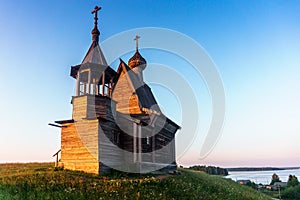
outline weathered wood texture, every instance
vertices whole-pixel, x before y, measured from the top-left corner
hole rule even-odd
[[[151,169],[155,170],[161,167],[168,170],[172,169],[176,169],[175,152],[175,134],[179,126],[163,115],[159,107],[149,86],[143,82],[142,72],[137,71],[133,71],[121,60],[117,73],[111,69],[102,75],[102,82],[112,87],[108,96],[97,95],[96,89],[90,90],[91,86],[97,88],[101,86],[99,77],[94,76],[93,73],[89,73],[84,80],[83,73],[88,72],[91,70],[96,72],[99,66],[88,63],[78,66],[72,67],[71,74],[77,81],[77,89],[80,90],[80,74],[82,81],[89,85],[88,94],[72,97],[73,110],[72,115],[72,120],[61,121],[62,126],[61,135],[61,156],[60,165],[67,169],[76,170],[99,174],[109,171],[111,167],[118,169],[134,169],[138,172],[142,172],[146,169]],[[82,74],[77,73],[79,69]],[[100,84],[96,86],[95,82]]]
[[[133,86],[128,79],[129,79],[129,73],[125,74],[123,71],[118,80],[118,81],[114,87],[114,90],[112,96],[113,100],[117,102],[116,110],[121,113],[128,114],[142,114],[141,109],[139,103],[138,96],[134,93],[135,91],[133,87]]]
[[[83,171],[91,173],[98,173],[99,169],[98,153],[97,148],[98,150],[98,146],[97,139],[94,143],[95,138],[97,138],[97,134],[92,130],[82,133],[84,134],[79,134],[78,131],[92,124],[86,124],[78,126],[78,124],[73,123],[64,124],[61,134],[61,154],[60,165],[66,169]]]
[[[63,125],[62,132],[62,137],[61,158],[60,165],[67,169],[76,170],[80,170],[92,173],[103,173],[107,171],[112,167],[116,166],[117,168],[123,165],[127,167],[139,168],[144,165],[146,167],[156,166],[173,163],[175,162],[175,146],[174,135],[177,129],[163,116],[156,116],[155,120],[150,124],[134,126],[138,119],[133,118],[129,115],[126,117],[118,117],[114,116],[115,102],[106,97],[100,96],[85,95],[73,98],[73,115],[74,123],[67,123]],[[125,156],[124,151],[134,153],[129,156]],[[140,130],[140,135],[137,134]],[[141,153],[141,156],[136,154]],[[133,135],[134,131],[136,135]]]
[[[103,161],[103,164],[108,165],[112,167],[115,166],[119,166],[123,164],[124,156],[124,155],[121,150],[120,145],[120,139],[121,141],[120,134],[120,130],[116,124],[114,122],[105,120],[99,120],[99,158],[102,163]]]
[[[87,118],[88,119],[93,119],[101,117],[102,118],[113,121],[116,114],[116,102],[112,100],[108,97],[99,95],[93,95],[85,94],[87,95],[73,97],[72,101],[73,103],[73,119],[75,120]]]

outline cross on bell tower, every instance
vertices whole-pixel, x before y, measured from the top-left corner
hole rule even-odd
[[[94,16],[94,27],[92,31],[92,38],[93,40],[91,45],[81,64],[74,66],[72,66],[71,71],[71,76],[76,79],[76,92],[75,96],[78,97],[89,95],[104,96],[110,97],[111,93],[111,89],[112,85],[111,80],[115,73],[108,65],[100,47],[99,41],[99,37],[100,33],[97,26],[98,22],[98,11],[102,8],[97,6],[91,12]]]
[[[92,40],[96,42],[100,41],[99,40],[100,31],[99,31],[97,26],[98,22],[98,12],[101,8],[102,7],[95,6],[94,10],[90,13],[95,14],[94,19],[94,27],[92,31]]]

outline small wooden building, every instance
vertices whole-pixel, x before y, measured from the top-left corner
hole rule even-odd
[[[100,33],[97,27],[97,12],[100,8],[96,7],[94,11],[95,15],[95,23],[92,32],[92,43],[88,51],[81,64],[71,67],[71,71],[70,75],[76,80],[76,93],[71,102],[73,106],[72,119],[56,121],[55,122],[61,125],[61,157],[58,165],[66,169],[83,171],[91,173],[100,174],[108,172],[112,169],[127,172],[143,173],[156,172],[168,172],[176,169],[175,146],[175,134],[180,127],[164,115],[161,111],[149,86],[143,80],[143,71],[146,67],[146,61],[139,52],[137,42],[136,51],[132,58],[126,64],[121,58],[117,72],[108,65],[99,45],[99,37]],[[138,36],[135,41],[138,42]]]

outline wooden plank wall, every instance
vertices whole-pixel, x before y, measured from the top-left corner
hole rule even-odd
[[[97,95],[98,96],[88,95],[87,98],[87,115],[86,117],[90,119],[91,118],[98,118],[100,117],[107,120],[114,121],[114,117],[116,114],[116,102],[110,99],[109,97]]]
[[[74,123],[63,124],[62,133],[62,138],[60,166],[64,166],[64,168],[74,170],[80,170],[91,173],[101,173],[109,170],[109,166],[115,166],[127,164],[134,166],[133,160],[133,156],[128,157],[124,157],[122,150],[133,152],[134,146],[134,138],[126,133],[133,133],[133,121],[128,118],[122,118],[117,121],[122,124],[122,126],[125,130],[120,129],[113,116],[115,105],[108,97],[86,95],[73,98],[73,115]],[[155,165],[166,164],[175,161],[175,142],[174,138],[175,134],[173,125],[168,122],[162,116],[157,119],[153,126],[148,125],[142,128],[142,137],[150,136],[152,141],[148,145],[146,139],[142,139],[142,150],[145,154],[141,158],[141,162],[151,162]],[[151,137],[153,131],[159,131],[154,137]],[[151,148],[150,146],[154,147],[153,152],[144,150]],[[131,98],[135,103],[139,100],[137,98]],[[163,148],[165,151],[155,151]],[[106,136],[101,138],[99,135]],[[135,149],[138,151],[138,145]],[[126,105],[128,110],[128,102]],[[123,95],[123,100],[126,95]],[[118,138],[116,141],[116,134]],[[96,117],[102,117],[99,119]]]
[[[78,133],[78,127],[73,123],[64,124],[61,134],[61,157],[59,165],[66,169],[84,171],[89,173],[93,173],[98,174],[99,169],[99,165],[98,158],[94,155],[97,155],[97,151],[95,151],[97,148],[95,143],[94,145],[93,138],[95,138],[94,134],[87,141],[83,142],[82,137]]]
[[[87,110],[87,104],[88,96],[81,96],[79,97],[73,98],[73,118],[75,122],[68,124],[64,124],[61,135],[61,164],[64,168],[72,170],[79,170],[91,173],[96,173],[97,175],[99,171],[98,148],[98,119],[90,120],[86,120]]]
[[[124,156],[121,150],[120,141],[121,140],[120,135],[120,130],[116,125],[114,122],[110,121],[103,120],[99,120],[99,157],[100,161],[107,165],[112,166],[119,166],[123,164],[124,162]]]
[[[127,114],[140,114],[142,113],[140,107],[139,108],[139,103],[138,96],[133,92],[135,92],[132,88],[132,87],[128,81],[126,75],[122,74],[124,75],[121,75],[115,87],[111,98],[117,102],[116,109],[119,112]]]

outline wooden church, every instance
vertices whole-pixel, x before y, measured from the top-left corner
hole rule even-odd
[[[175,134],[180,127],[164,115],[161,111],[150,88],[143,80],[143,71],[146,67],[146,61],[141,55],[138,48],[138,36],[135,38],[136,42],[136,51],[126,64],[122,59],[116,71],[108,65],[99,45],[99,37],[100,33],[97,26],[97,13],[100,8],[96,6],[92,13],[95,14],[95,20],[92,32],[92,43],[81,64],[71,67],[70,76],[76,80],[76,93],[71,102],[73,107],[72,115],[72,119],[55,121],[61,128],[61,155],[58,165],[64,169],[77,170],[98,174],[109,173],[112,169],[125,172],[140,173],[163,173],[176,170],[175,145]]]

